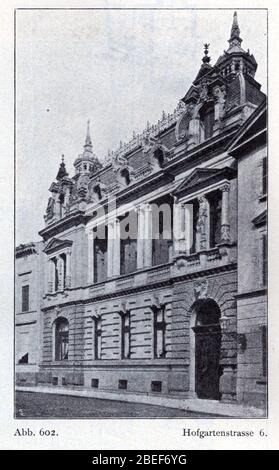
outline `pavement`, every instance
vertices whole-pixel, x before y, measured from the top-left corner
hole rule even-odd
[[[58,395],[94,398],[105,400],[114,400],[121,402],[133,403],[158,406],[169,408],[175,408],[181,410],[208,414],[213,416],[240,418],[261,418],[266,417],[266,411],[262,409],[253,407],[230,403],[225,403],[214,400],[210,400],[193,398],[187,398],[163,396],[125,392],[116,392],[100,390],[83,389],[74,389],[66,387],[40,386],[16,386],[16,391],[21,391],[37,393],[44,393]]]

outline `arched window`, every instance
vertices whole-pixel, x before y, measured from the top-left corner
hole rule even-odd
[[[130,181],[130,177],[129,170],[127,168],[123,168],[121,171],[121,175],[125,182],[126,186],[128,186],[129,185],[131,180]]]
[[[69,323],[67,319],[63,318],[58,318],[54,323],[54,357],[55,361],[59,361],[68,360],[68,355],[69,333]]]

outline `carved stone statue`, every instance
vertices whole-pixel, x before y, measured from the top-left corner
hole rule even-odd
[[[47,217],[52,217],[54,214],[54,207],[55,201],[53,197],[49,197],[47,206],[46,213]]]
[[[196,228],[197,232],[199,235],[199,248],[200,250],[207,249],[208,231],[208,204],[206,198],[203,196],[199,198],[199,215]]]
[[[213,91],[213,93],[215,104],[215,121],[219,120],[223,117],[225,110],[226,95],[226,91],[225,86],[219,87],[221,86],[216,86]]]

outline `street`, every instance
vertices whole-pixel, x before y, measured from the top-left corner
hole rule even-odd
[[[204,413],[199,413],[171,408],[167,408],[160,406],[132,403],[101,399],[72,396],[18,391],[16,394],[16,417],[19,418],[129,418],[177,418],[182,417],[195,418],[199,418],[215,417],[212,415],[208,415]]]

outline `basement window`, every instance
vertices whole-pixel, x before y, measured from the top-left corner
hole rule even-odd
[[[162,390],[162,382],[160,381],[152,381],[151,384],[151,391],[154,392],[161,392]]]
[[[91,380],[91,387],[94,388],[99,388],[99,379],[94,378],[92,379]]]
[[[127,380],[119,380],[118,387],[118,389],[125,390],[127,389]]]

